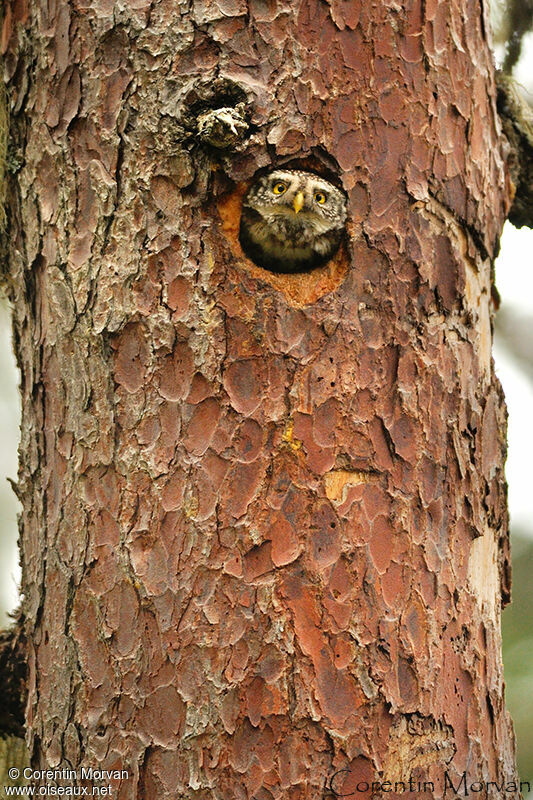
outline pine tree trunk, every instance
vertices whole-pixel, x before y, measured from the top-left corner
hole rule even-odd
[[[499,609],[509,590],[505,477],[505,408],[491,360],[491,266],[511,195],[499,125],[485,11],[471,0],[364,3],[360,0],[197,0],[193,3],[97,0],[7,1],[2,42],[11,113],[9,272],[23,404],[20,482],[24,612],[29,648],[28,740],[35,769],[98,769],[126,771],[111,781],[117,799],[258,800],[380,796],[393,790],[403,797],[441,798],[460,782],[504,781],[516,799],[513,733],[503,700]],[[350,200],[347,240],[333,263],[305,274],[273,275],[245,259],[236,236],[242,195],[257,170],[273,164],[304,168],[341,180]],[[210,126],[216,108],[234,109],[234,125]]]

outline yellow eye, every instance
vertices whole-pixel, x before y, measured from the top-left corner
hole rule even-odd
[[[280,195],[284,193],[287,189],[287,188],[286,184],[280,181],[279,181],[274,184],[273,189],[274,194]]]
[[[325,193],[320,191],[314,193],[314,199],[317,203],[321,204],[325,204],[327,197]]]

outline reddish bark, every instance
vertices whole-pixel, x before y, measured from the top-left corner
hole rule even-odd
[[[104,0],[31,4],[9,0],[2,37],[11,95],[12,133],[22,159],[10,204],[10,268],[23,401],[21,490],[24,611],[30,644],[28,729],[34,764],[129,770],[130,779],[114,782],[117,798],[287,799],[347,794],[366,781],[433,781],[434,788],[401,795],[442,798],[446,770],[455,785],[466,770],[468,782],[515,779],[513,734],[504,706],[500,643],[500,599],[507,596],[507,522],[503,471],[505,411],[490,357],[491,263],[509,202],[486,28],[478,3],[410,0],[377,4],[224,0],[122,4]],[[333,264],[305,275],[271,275],[244,259],[236,239],[240,196],[258,168],[288,162],[340,177],[350,199],[349,239]],[[235,151],[212,149],[194,133],[195,119],[206,106],[231,106],[244,102],[248,129]]]

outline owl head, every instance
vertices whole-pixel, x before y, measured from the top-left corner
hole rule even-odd
[[[239,237],[242,248],[248,257],[260,266],[274,272],[303,272],[322,265],[332,258],[339,246],[344,232],[347,215],[345,193],[322,177],[310,172],[286,169],[276,169],[262,176],[250,187],[243,200]]]

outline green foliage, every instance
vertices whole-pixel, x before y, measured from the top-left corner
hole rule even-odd
[[[518,769],[522,780],[529,780],[533,785],[533,741],[532,730],[533,708],[533,638],[531,626],[531,611],[533,603],[533,586],[531,580],[531,569],[533,561],[533,542],[531,538],[515,534],[512,541],[513,551],[513,589],[512,602],[503,614],[502,626],[503,632],[503,648],[506,688],[506,703],[513,720],[517,739],[518,753]]]
[[[13,736],[10,736],[0,739],[0,785],[17,786],[22,786],[27,785],[28,781],[23,777],[23,770],[30,765],[29,755],[25,743],[24,739]],[[9,776],[9,769],[17,768],[21,774],[18,779]]]

